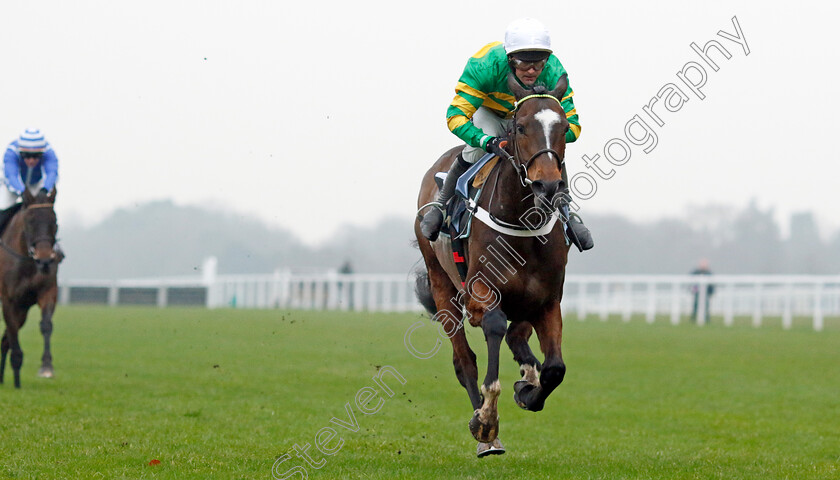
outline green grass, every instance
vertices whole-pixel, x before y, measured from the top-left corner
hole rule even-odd
[[[501,438],[509,453],[481,460],[475,458],[475,443],[466,426],[472,412],[465,392],[454,377],[448,341],[432,359],[420,360],[409,354],[402,340],[408,327],[422,317],[414,315],[134,308],[60,307],[56,315],[54,341],[55,380],[36,378],[42,348],[35,310],[21,333],[25,355],[21,390],[12,389],[10,371],[0,391],[0,478],[43,479],[86,478],[235,479],[270,478],[274,460],[297,445],[311,444],[323,427],[334,426],[344,443],[337,453],[326,457],[310,447],[313,460],[325,462],[321,469],[306,467],[310,478],[339,479],[828,479],[840,478],[840,329],[828,324],[825,332],[812,332],[804,322],[788,332],[770,325],[755,330],[742,321],[727,329],[716,319],[707,327],[630,321],[567,320],[563,343],[568,375],[540,413],[523,412],[512,402],[512,385],[519,375],[506,346],[502,351]],[[385,365],[393,366],[406,380],[404,386],[386,376],[395,393],[376,414],[366,415],[353,406],[360,431],[352,433],[330,423],[331,417],[347,418],[344,406],[364,387],[375,387],[372,377]],[[418,350],[434,344],[436,330],[428,323],[411,337]],[[481,331],[469,328],[468,335],[484,367],[485,351]],[[295,457],[279,466],[278,474],[305,463]]]

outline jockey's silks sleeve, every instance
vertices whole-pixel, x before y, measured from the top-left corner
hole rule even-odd
[[[44,173],[44,179],[43,188],[51,192],[57,181],[58,175],[58,160],[53,148],[48,148],[42,158],[42,165]]]
[[[7,186],[10,190],[18,194],[23,192],[24,188],[20,173],[20,168],[18,162],[18,155],[11,147],[6,149],[4,156],[4,174]]]
[[[515,99],[507,84],[507,77],[510,70],[503,44],[498,41],[485,46],[469,59],[455,88],[456,94],[447,111],[447,126],[453,133],[470,146],[483,148],[490,137],[469,121],[477,109],[482,106],[491,110],[502,118],[511,118],[514,107]],[[573,101],[574,92],[569,84],[561,102],[571,127],[566,134],[566,143],[574,142],[579,136],[581,131],[579,120]],[[554,88],[558,80],[566,71],[556,56],[552,54],[535,84],[544,86],[550,90]]]

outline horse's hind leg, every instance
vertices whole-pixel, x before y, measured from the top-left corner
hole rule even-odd
[[[51,289],[39,302],[41,314],[40,330],[44,340],[44,350],[42,358],[42,363],[37,376],[44,378],[53,378],[54,375],[50,345],[51,335],[53,329],[52,318],[55,310],[57,297],[57,289]]]
[[[481,401],[481,395],[478,388],[477,377],[478,379],[476,356],[470,347],[465,335],[461,309],[458,300],[458,293],[440,266],[436,264],[428,268],[429,278],[437,311],[433,318],[441,324],[452,345],[453,353],[453,365],[457,379],[467,392],[473,409],[479,408]]]
[[[514,384],[514,400],[521,408],[526,408],[525,403],[521,401],[521,397],[526,395],[532,390],[536,388],[540,388],[539,377],[541,369],[541,365],[529,346],[528,341],[532,333],[532,325],[528,322],[511,322],[508,328],[505,338],[508,345],[513,354],[514,360],[520,365],[520,374],[523,377]]]
[[[562,317],[559,302],[555,302],[544,314],[541,318],[531,322],[539,338],[541,349],[545,356],[539,376],[539,386],[534,386],[533,378],[528,378],[516,393],[515,398],[518,405],[525,409],[532,411],[538,411],[542,410],[545,400],[564,379],[566,368],[562,358],[561,346],[562,334]]]
[[[435,319],[441,323],[452,344],[453,352],[453,364],[457,378],[468,394],[473,410],[478,412],[485,400],[478,388],[478,374],[476,356],[470,347],[465,334],[464,323],[460,306],[460,294],[437,263],[428,268],[435,303],[438,309]],[[485,456],[502,454],[506,451],[497,437],[488,442],[479,442],[476,455],[480,458]]]
[[[4,332],[2,339],[0,342],[0,384],[4,383],[3,382],[7,356],[9,349],[9,342],[7,332]]]

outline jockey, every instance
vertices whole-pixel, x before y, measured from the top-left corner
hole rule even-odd
[[[0,181],[5,185],[5,189],[0,188],[0,209],[6,209],[15,204],[26,187],[34,195],[40,190],[51,192],[56,183],[58,175],[58,161],[54,151],[39,129],[29,128],[20,134],[19,138],[11,142],[5,151],[4,160],[3,177]]]
[[[422,234],[432,242],[437,238],[443,222],[443,208],[454,193],[457,179],[487,152],[493,153],[504,139],[505,132],[513,116],[515,99],[507,84],[508,74],[512,72],[525,89],[541,84],[552,90],[566,70],[551,50],[549,33],[542,23],[530,18],[524,18],[512,22],[506,30],[504,43],[496,42],[486,45],[469,59],[456,87],[456,95],[447,111],[447,124],[449,129],[467,145],[451,166],[435,204],[424,216],[421,225]],[[565,137],[567,143],[574,142],[579,137],[581,129],[572,97],[573,91],[570,85],[561,101],[570,125]],[[591,235],[575,213],[568,223],[582,250],[587,250],[593,246]]]

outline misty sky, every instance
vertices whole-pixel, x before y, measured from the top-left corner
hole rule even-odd
[[[550,30],[556,55],[567,68],[583,130],[580,140],[566,149],[570,174],[587,170],[581,156],[604,155],[604,146],[614,137],[626,142],[625,124],[637,114],[651,125],[659,143],[648,153],[632,143],[630,160],[618,167],[600,159],[598,166],[615,172],[608,181],[597,177],[597,193],[580,203],[583,214],[616,212],[640,221],[685,213],[688,206],[721,203],[741,207],[754,198],[762,208],[772,207],[784,221],[790,213],[811,209],[825,227],[840,228],[836,118],[840,6],[835,2],[729,1],[681,2],[433,1],[429,2],[145,1],[3,1],[0,5],[0,64],[4,65],[0,97],[0,142],[9,142],[26,126],[41,127],[60,159],[59,220],[95,222],[114,209],[169,197],[179,204],[207,205],[241,212],[290,229],[310,243],[328,238],[343,223],[370,225],[387,215],[413,216],[420,179],[432,161],[459,141],[445,127],[445,112],[466,59],[486,43],[501,39],[509,21],[526,15],[541,19]],[[689,96],[678,112],[658,111],[665,126],[656,125],[642,108],[670,82]],[[701,101],[676,75],[689,61],[703,64],[707,77]],[[728,49],[730,60],[712,51],[720,71],[711,70],[689,46],[693,41],[701,47],[714,38]],[[735,34],[732,17],[736,15],[749,49],[717,35],[720,30]]]

